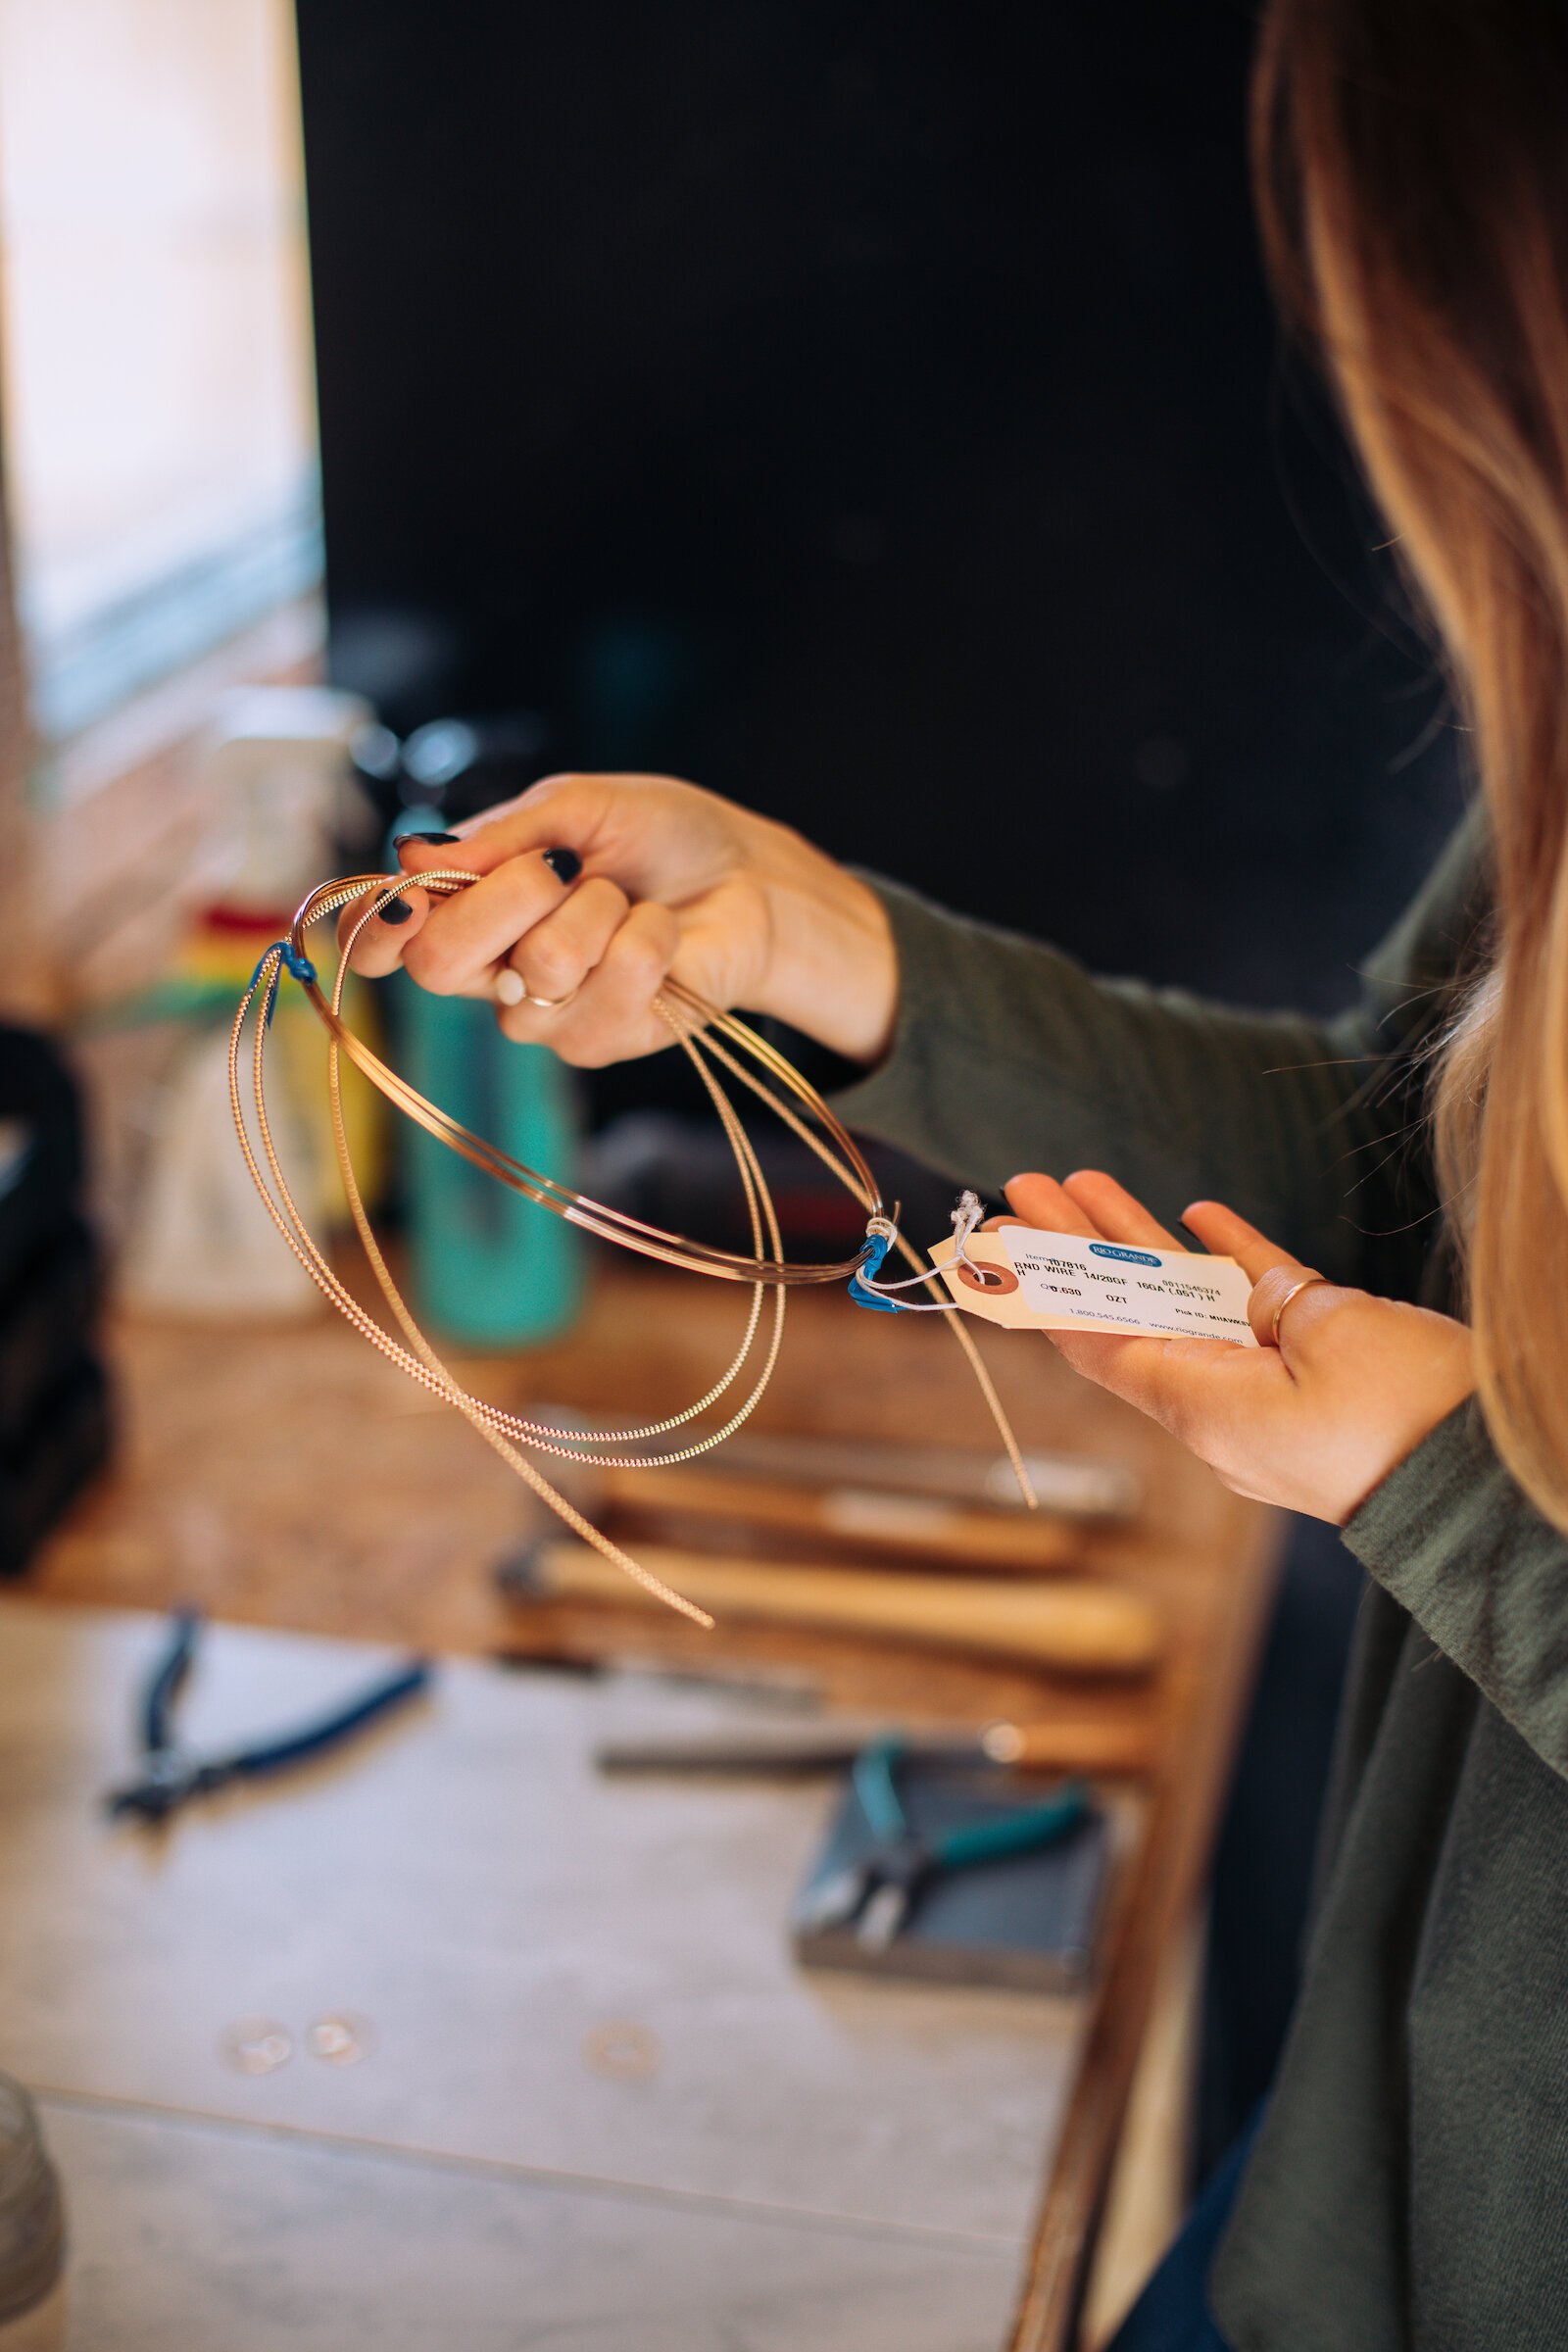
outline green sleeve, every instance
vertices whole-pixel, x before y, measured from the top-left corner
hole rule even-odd
[[[896,1041],[884,1064],[836,1100],[846,1121],[994,1196],[1014,1173],[1036,1167],[1060,1175],[1085,1165],[1107,1168],[1170,1223],[1193,1199],[1220,1198],[1330,1278],[1395,1295],[1414,1293],[1434,1236],[1436,1207],[1412,1049],[1437,1015],[1475,917],[1480,860],[1476,836],[1465,827],[1397,929],[1368,966],[1360,1004],[1340,1021],[1246,1012],[1131,981],[1094,979],[1068,957],[1035,942],[944,912],[904,889],[875,880],[894,926],[902,975]]]
[[[1377,1488],[1342,1532],[1348,1547],[1551,1768],[1568,1779],[1568,1540],[1535,1509],[1496,1455],[1473,1399],[1446,1418]]]

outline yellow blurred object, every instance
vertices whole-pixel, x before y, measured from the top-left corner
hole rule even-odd
[[[326,1091],[329,1040],[301,993],[293,987],[280,993],[270,1049],[280,1087],[295,1101],[317,1109]],[[390,1110],[382,1096],[353,1066],[342,1066],[341,1101],[348,1147],[367,1201],[377,1206],[384,1200],[390,1174]],[[308,1181],[328,1225],[347,1225],[347,1205],[329,1122],[314,1114],[305,1127],[310,1139]],[[346,1015],[378,1055],[387,1053],[384,1029],[374,992],[362,980],[350,977],[343,992]]]
[[[334,1227],[348,1223],[347,1210],[330,1127],[318,1113],[326,1092],[328,1037],[297,988],[281,988],[278,994],[269,1054],[275,1058],[279,1094],[304,1112],[298,1122],[305,1161],[300,1177],[302,1203],[308,1198],[321,1222]],[[204,918],[189,934],[179,953],[175,976],[203,987],[220,988],[229,1003],[243,993],[259,959],[287,926],[285,918],[263,925],[242,924],[225,914]],[[384,1200],[390,1174],[390,1111],[381,1095],[347,1061],[342,1069],[341,1098],[349,1146],[366,1200],[373,1205]],[[344,1014],[377,1054],[385,1053],[386,1043],[377,993],[353,974],[344,983]]]

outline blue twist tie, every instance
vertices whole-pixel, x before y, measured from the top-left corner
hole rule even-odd
[[[301,984],[315,982],[318,976],[314,963],[305,956],[294,949],[290,941],[283,939],[271,944],[264,953],[253,971],[250,988],[255,989],[270,959],[275,955],[278,959],[266,993],[264,1017],[267,1025],[270,1026],[274,1014],[280,974],[285,967]]]
[[[855,1303],[878,1311],[896,1313],[903,1310],[903,1301],[867,1287],[866,1277],[873,1276],[880,1270],[891,1246],[891,1237],[882,1233],[868,1236],[863,1256],[849,1284],[849,1297]]]

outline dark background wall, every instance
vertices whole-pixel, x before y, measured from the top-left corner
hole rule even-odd
[[[1090,960],[1248,1000],[1336,1006],[1351,993],[1355,960],[1402,902],[1457,808],[1451,742],[1429,667],[1393,615],[1367,517],[1323,407],[1281,364],[1249,220],[1243,120],[1251,12],[1230,0],[973,8],[958,0],[299,0],[334,668],[402,730],[447,711],[533,711],[547,768],[624,764],[691,774],[953,903],[1048,935]],[[1267,2081],[1291,1994],[1319,1790],[1357,1576],[1323,1529],[1295,1547],[1216,1877],[1202,2142],[1211,2157]]]
[[[765,1],[299,0],[335,671],[406,726],[448,710],[532,709],[547,726],[540,764],[667,767],[790,818],[845,856],[893,869],[960,905],[1051,934],[1095,961],[1263,998],[1342,999],[1352,964],[1419,870],[1453,805],[1446,741],[1420,752],[1436,699],[1422,662],[1389,642],[1369,544],[1331,428],[1284,391],[1248,213],[1243,117],[1251,12],[1230,0],[1132,0],[1091,9]]]

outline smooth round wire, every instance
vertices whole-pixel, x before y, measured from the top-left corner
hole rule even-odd
[[[369,1256],[385,1292],[418,1351],[411,1356],[362,1309],[317,1249],[288,1186],[272,1135],[265,1089],[265,1046],[273,994],[278,983],[280,950],[266,956],[241,1004],[230,1035],[228,1069],[231,1106],[247,1165],[275,1226],[313,1281],[373,1347],[421,1384],[456,1406],[529,1488],[570,1530],[660,1600],[707,1629],[712,1617],[646,1569],[593,1524],[527,1460],[497,1423],[508,1418],[465,1391],[414,1323],[370,1236]],[[238,1083],[239,1051],[244,1020],[253,1002],[258,1007],[252,1064],[256,1118],[263,1151],[277,1198],[264,1179],[250,1144]],[[717,1443],[747,1415],[766,1385],[782,1337],[783,1292],[777,1294],[773,1340],[754,1395],[726,1426],[681,1455],[657,1458],[678,1460]],[[362,1241],[368,1231],[348,1152],[339,1093],[334,1087],[333,1125],[341,1165],[348,1159],[350,1202],[358,1200]],[[774,1207],[762,1182],[757,1202],[774,1250],[780,1247]],[[595,1459],[531,1436],[526,1443],[576,1460]],[[751,1162],[752,1182],[760,1178],[750,1144],[736,1120],[741,1150]]]
[[[590,1199],[564,1183],[527,1166],[451,1117],[401,1079],[341,1018],[312,976],[302,983],[315,1010],[352,1062],[406,1114],[470,1162],[536,1203],[604,1238],[667,1263],[729,1280],[797,1286],[847,1281],[858,1271],[865,1250],[834,1263],[793,1262],[731,1251],[694,1242]],[[851,1189],[882,1210],[874,1177],[857,1143],[822,1099],[777,1051],[734,1015],[708,1004],[678,982],[666,981],[661,993],[666,1004],[710,1038],[721,1036],[739,1045],[808,1108],[856,1176]],[[294,956],[309,967],[304,938],[309,925],[373,889],[381,902],[416,886],[445,896],[470,886],[479,877],[457,869],[438,869],[415,876],[361,875],[318,887],[296,911],[289,938]]]
[[[479,1398],[469,1399],[493,1426],[560,1458],[592,1467],[655,1468],[691,1459],[731,1434],[752,1411],[776,1358],[782,1329],[783,1292],[775,1291],[774,1333],[761,1383],[723,1429],[683,1449],[642,1457],[604,1453],[566,1436],[554,1426],[510,1413]],[[328,1033],[328,1084],[339,1165],[352,1217],[375,1277],[412,1344],[419,1347],[423,1337],[397,1291],[377,1245],[354,1178],[341,1112],[339,1048],[336,1033]],[[737,1162],[757,1257],[762,1253],[761,1201],[768,1192],[750,1141],[733,1108],[675,1019],[669,1017],[674,1040],[686,1050],[713,1102]],[[744,1367],[756,1339],[766,1285],[755,1282],[751,1310],[738,1351],[721,1377],[694,1403],[654,1423],[601,1435],[598,1444],[622,1447],[667,1435],[695,1420],[727,1393]],[[341,1002],[354,945],[375,910],[371,906],[354,926],[341,952],[331,999],[331,1009],[341,1022]],[[780,1247],[769,1199],[767,1212],[773,1247]]]
[[[655,1004],[668,1021],[672,1010],[688,1025],[677,1033],[691,1056],[697,1045],[766,1104],[836,1176],[868,1212],[868,1235],[880,1222],[947,1321],[982,1392],[1027,1508],[1038,1509],[1038,1498],[1007,1415],[977,1347],[937,1275],[887,1216],[874,1175],[853,1136],[816,1090],[774,1046],[734,1014],[715,1007],[680,982],[667,977]],[[795,1265],[708,1249],[605,1207],[501,1153],[420,1098],[373,1055],[342,1023],[314,981],[305,984],[312,1003],[367,1076],[393,1082],[399,1106],[454,1148],[539,1202],[609,1239],[669,1263],[730,1279],[795,1284],[848,1280],[861,1271],[867,1249],[832,1265]],[[439,869],[417,875],[361,876],[321,886],[301,905],[289,937],[296,957],[302,956],[307,925],[369,890],[376,892],[353,935],[386,898],[419,886],[447,896],[470,886],[478,877],[463,869]],[[722,1036],[799,1101],[815,1124],[810,1127],[721,1043]]]
[[[357,876],[322,885],[300,906],[287,940],[265,956],[236,1012],[227,1057],[231,1107],[247,1166],[276,1228],[319,1291],[381,1354],[417,1383],[455,1405],[536,1494],[581,1538],[657,1597],[705,1627],[713,1621],[604,1535],[525,1458],[517,1444],[581,1466],[654,1468],[686,1462],[721,1444],[756,1409],[779,1357],[787,1288],[851,1279],[861,1270],[868,1249],[832,1264],[786,1261],[774,1204],[755,1149],[711,1063],[716,1062],[763,1102],[840,1180],[868,1213],[867,1231],[895,1244],[944,1308],[938,1279],[885,1215],[874,1177],[853,1137],[795,1066],[747,1024],[669,980],[654,1003],[705,1086],[732,1152],[746,1200],[753,1250],[751,1257],[689,1241],[591,1200],[473,1134],[408,1085],[342,1019],[342,1002],[353,947],[385,899],[416,886],[448,896],[472,884],[472,874],[444,869],[416,876]],[[596,1432],[589,1443],[489,1403],[465,1390],[419,1330],[377,1245],[352,1164],[341,1099],[341,1062],[344,1055],[398,1108],[494,1179],[606,1240],[690,1271],[750,1284],[754,1298],[739,1348],[726,1370],[697,1402],[642,1428]],[[265,1089],[265,1043],[285,960],[328,1033],[328,1085],[334,1147],[350,1213],[373,1275],[410,1346],[404,1348],[362,1307],[318,1250],[287,1185],[270,1126]],[[773,1291],[772,1326],[752,1388],[719,1427],[651,1455],[624,1450],[688,1427],[727,1394],[752,1356],[766,1290]],[[308,926],[368,893],[373,893],[343,944],[329,1001],[304,950]],[[956,1318],[950,1323],[975,1372],[1029,1507],[1039,1507],[1010,1425],[973,1342]],[[251,1145],[238,1082],[243,1023],[254,1004],[257,1011],[252,1068],[255,1114],[270,1185]],[[811,1125],[729,1048],[757,1062],[808,1114]]]

